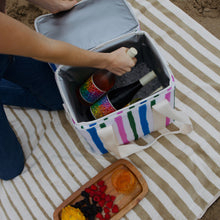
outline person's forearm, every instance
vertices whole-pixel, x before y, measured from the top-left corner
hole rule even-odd
[[[30,57],[46,62],[73,66],[92,67],[106,69],[118,75],[122,75],[126,72],[129,72],[136,62],[136,58],[131,58],[126,54],[127,48],[123,47],[114,51],[110,53],[103,53],[95,52],[84,50],[70,44],[61,41],[50,39],[38,33],[12,18],[0,12],[0,53]]]
[[[40,53],[39,56],[33,56],[33,58],[44,61],[67,65],[76,66],[83,66],[99,68],[105,68],[110,64],[105,62],[108,60],[107,57],[110,54],[100,53],[84,50],[64,42],[50,39],[46,38],[48,39],[42,39],[42,43],[41,47],[44,47],[44,54]],[[41,36],[42,38],[45,36]]]
[[[100,68],[105,68],[106,57],[108,54],[99,53],[83,50],[79,48],[64,42],[50,39],[32,30],[23,24],[7,16],[0,12],[0,53],[24,56],[31,57],[47,62],[51,62],[59,64],[69,65],[76,66],[88,66]]]

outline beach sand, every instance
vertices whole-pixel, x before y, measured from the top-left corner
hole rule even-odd
[[[220,40],[220,0],[170,0],[172,2],[184,11],[195,20],[203,26],[216,37]],[[9,15],[19,20],[30,27],[34,29],[34,19],[38,16],[49,12],[41,8],[35,6],[29,3],[25,0],[6,0],[6,10]],[[220,219],[220,199],[219,199],[210,207],[202,218],[202,220],[215,220]]]
[[[220,0],[171,0],[172,4],[173,3],[180,8],[195,20],[203,26],[210,32],[219,39],[220,39]]]

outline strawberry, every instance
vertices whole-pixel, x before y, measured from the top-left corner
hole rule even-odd
[[[104,193],[101,193],[100,197],[105,200],[106,196],[107,195],[103,192]]]
[[[95,191],[91,190],[89,194],[92,198],[95,194]]]
[[[89,192],[90,194],[91,190],[90,188],[86,188],[85,190],[88,194]]]
[[[96,195],[93,197],[93,199],[94,201],[99,202],[100,201],[100,197]]]
[[[106,195],[105,200],[105,201],[109,202],[107,201],[111,201],[111,196],[110,195]]]
[[[97,185],[96,187],[93,183],[93,185],[91,185],[90,189],[96,191],[97,189]]]
[[[116,197],[115,196],[111,196],[111,201],[113,201],[113,203]]]
[[[100,212],[96,214],[96,217],[100,219],[103,218],[102,214]]]
[[[105,201],[104,200],[100,200],[98,203],[100,207],[103,207],[105,203]]]
[[[101,181],[98,181],[97,185],[99,186],[103,186],[104,185],[104,181],[100,180]]]
[[[106,207],[104,207],[104,211],[105,213],[109,213],[111,211]]]
[[[113,203],[114,202],[111,201],[107,202],[106,206],[110,209],[112,208],[113,204]]]
[[[106,192],[105,191],[107,187],[108,186],[104,185],[100,187],[100,191],[102,192]]]
[[[111,214],[107,213],[105,215],[105,219],[108,220],[109,220],[111,216],[109,215]]]
[[[119,209],[117,205],[114,205],[112,209],[112,213],[118,213],[119,211]]]
[[[94,193],[98,196],[101,196],[102,192],[98,191],[97,191]]]

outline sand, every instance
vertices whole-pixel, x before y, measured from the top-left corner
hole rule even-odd
[[[184,11],[195,20],[203,26],[216,37],[220,40],[220,0],[170,0],[172,2]],[[34,29],[34,19],[38,16],[49,12],[41,8],[35,6],[29,3],[25,0],[6,0],[6,10],[9,15],[19,20],[30,27]],[[220,199],[219,199],[210,207],[202,218],[202,220],[215,220],[220,219]]]
[[[41,8],[37,7],[25,0],[6,0],[6,10],[7,14],[16,19],[27,25],[32,28],[34,28],[34,20],[36,17],[41,15],[47,13],[47,11]]]
[[[210,32],[219,39],[220,39],[220,0],[171,0],[171,1],[189,15],[195,20],[203,26]]]

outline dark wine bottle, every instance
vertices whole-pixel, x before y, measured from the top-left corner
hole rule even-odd
[[[95,119],[105,116],[117,110],[122,108],[128,104],[132,99],[137,92],[144,86],[147,84],[156,77],[156,74],[152,71],[151,71],[137,81],[126,86],[115,89],[111,91],[107,94],[102,97],[96,102],[92,105],[90,106],[90,110],[92,117],[90,115],[90,119],[93,117]]]
[[[94,103],[102,96],[114,86],[115,82],[115,74],[112,73],[107,70],[102,69],[98,70],[94,73],[87,79],[85,83],[82,84],[77,92],[78,94],[79,92],[78,98],[79,96],[80,101],[84,104],[90,105]],[[131,47],[127,52],[127,53],[130,57],[134,57],[137,55],[137,51],[135,48]]]

